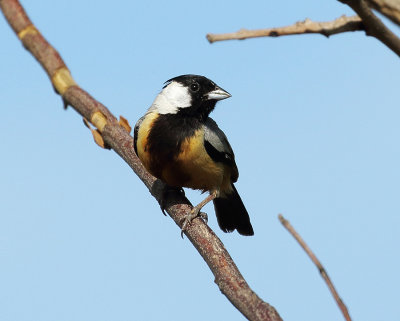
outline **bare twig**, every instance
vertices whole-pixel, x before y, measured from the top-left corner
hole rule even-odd
[[[134,152],[133,147],[133,140],[127,130],[127,126],[119,123],[114,115],[103,105],[97,101],[75,83],[67,67],[58,53],[44,38],[31,22],[20,4],[17,0],[0,0],[0,5],[5,17],[27,50],[35,57],[45,70],[57,92],[61,95],[66,105],[70,105],[87,120],[97,128],[99,134],[102,138],[105,146],[112,148],[116,153],[120,155],[139,177],[157,200],[161,201],[161,194],[160,182],[147,172]],[[200,219],[195,219],[184,232],[208,265],[215,277],[215,282],[235,307],[250,320],[261,320],[277,321],[282,320],[274,308],[262,300],[251,290],[222,243],[209,227]],[[170,194],[163,204],[177,225],[181,226],[183,219],[191,209],[189,201],[180,193]]]
[[[364,30],[361,20],[358,16],[350,16],[352,17],[342,16],[333,21],[325,22],[314,22],[307,18],[303,21],[298,22],[292,25],[283,27],[253,30],[242,29],[237,32],[221,34],[207,34],[207,38],[210,43],[226,40],[242,40],[250,38],[263,37],[274,37],[290,35],[305,34],[321,34],[327,37],[340,33]]]
[[[400,1],[396,0],[366,0],[369,5],[369,6],[383,14],[393,22],[400,26]]]
[[[365,0],[338,0],[341,2],[351,7],[358,15],[362,19],[365,29],[366,34],[369,36],[375,37],[383,43],[399,56],[400,56],[400,39],[388,28],[385,25],[372,11]]]
[[[304,250],[318,269],[322,277],[326,283],[333,296],[339,307],[346,321],[351,321],[351,319],[347,308],[337,292],[325,269],[321,263],[312,251],[301,237],[296,231],[290,223],[290,222],[285,219],[280,213],[278,217],[282,224],[296,240]]]
[[[338,0],[348,5],[357,13],[359,17],[355,16],[348,17],[344,16],[330,22],[314,22],[308,19],[289,26],[284,27],[253,30],[242,29],[237,32],[221,34],[207,34],[207,38],[210,43],[226,40],[242,40],[250,38],[263,37],[275,37],[289,35],[316,33],[328,36],[344,32],[364,30],[368,36],[373,36],[383,43],[400,57],[400,39],[388,28],[384,24],[372,11],[368,4],[381,12],[387,16],[398,25],[400,20],[400,4],[392,0]]]

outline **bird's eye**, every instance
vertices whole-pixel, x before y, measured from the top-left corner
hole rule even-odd
[[[190,86],[191,91],[196,92],[199,90],[199,84],[197,83],[192,83]]]

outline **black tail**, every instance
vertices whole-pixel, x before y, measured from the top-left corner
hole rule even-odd
[[[213,201],[216,214],[219,226],[225,232],[231,232],[236,229],[239,234],[249,236],[254,234],[253,230],[248,213],[236,189],[232,183],[233,192],[227,195],[223,195]]]

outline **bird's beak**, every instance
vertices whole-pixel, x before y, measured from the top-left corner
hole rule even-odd
[[[231,94],[219,87],[215,87],[217,88],[205,95],[205,96],[207,100],[222,100],[231,97]]]

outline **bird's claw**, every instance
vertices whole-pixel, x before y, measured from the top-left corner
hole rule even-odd
[[[193,219],[197,217],[199,217],[205,221],[205,223],[208,223],[208,215],[204,212],[200,212],[200,210],[195,207],[194,207],[188,215],[184,218],[181,230],[181,236],[183,239],[183,234],[186,229],[188,225],[190,225]]]

